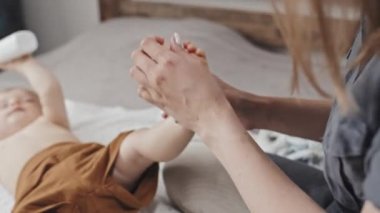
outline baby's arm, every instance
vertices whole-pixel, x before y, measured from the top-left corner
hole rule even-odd
[[[1,68],[18,72],[26,78],[30,84],[33,90],[38,94],[39,100],[41,104],[43,116],[52,122],[65,128],[69,128],[69,124],[66,112],[63,93],[60,84],[54,75],[48,70],[44,67],[40,65],[37,61],[30,56],[26,56],[21,59],[16,60],[0,66]]]
[[[155,162],[172,160],[180,154],[192,138],[194,133],[192,131],[185,129],[176,123],[172,118],[168,118],[152,128],[137,130],[129,135],[122,144],[119,153],[113,173],[113,177],[129,189],[133,188],[135,183],[148,167],[152,165]]]

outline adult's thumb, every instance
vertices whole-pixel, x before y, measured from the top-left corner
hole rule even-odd
[[[177,52],[183,50],[181,39],[178,33],[174,33],[171,37],[170,42],[170,47],[172,51]]]

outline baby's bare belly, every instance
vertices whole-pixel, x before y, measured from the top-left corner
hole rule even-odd
[[[79,142],[79,140],[69,131],[61,127],[44,120],[39,120],[12,136],[0,142],[0,179],[2,184],[8,191],[14,195],[15,193],[18,178],[24,166],[30,159],[43,150],[53,145],[63,142]]]

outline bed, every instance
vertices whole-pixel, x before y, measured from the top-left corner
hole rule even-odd
[[[128,70],[131,65],[130,54],[139,44],[141,38],[155,33],[167,38],[174,32],[178,32],[186,39],[191,40],[206,51],[212,71],[226,81],[244,90],[263,95],[289,96],[289,82],[291,70],[291,62],[285,51],[278,51],[284,44],[271,16],[271,11],[266,0],[251,0],[261,6],[252,8],[226,7],[218,4],[200,5],[177,4],[172,1],[159,1],[99,0],[103,23],[83,33],[66,44],[48,53],[38,56],[39,60],[56,74],[63,87],[73,128],[83,141],[98,141],[104,143],[123,128],[135,128],[151,125],[159,119],[159,111],[138,98],[136,94],[136,84],[128,77]],[[162,167],[158,193],[153,204],[142,212],[249,212],[245,206],[225,171],[199,141],[196,137],[189,147],[178,160]],[[7,72],[0,75],[0,88],[18,85],[24,86],[25,82],[12,73]],[[11,209],[12,201],[0,187],[0,209]],[[268,134],[251,133],[269,151],[276,151],[266,143]],[[182,171],[182,178],[177,178],[173,181],[181,181],[182,188],[173,188],[171,171]],[[311,98],[318,97],[313,91],[305,88],[297,96]],[[320,147],[313,147],[311,142],[301,141],[302,146],[321,154]],[[326,77],[322,76],[320,80],[325,87],[330,87]],[[195,158],[204,162],[193,166],[189,160]],[[105,127],[113,127],[96,134],[92,132]],[[283,136],[276,136],[283,141],[295,141]],[[217,179],[209,178],[212,174],[217,174]],[[199,166],[200,170],[192,169]],[[303,87],[306,82],[300,82]],[[278,145],[274,148],[278,151]]]

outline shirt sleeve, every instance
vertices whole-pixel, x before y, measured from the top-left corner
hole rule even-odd
[[[366,163],[367,169],[366,176],[363,187],[365,199],[369,201],[375,205],[376,207],[380,209],[380,131],[378,131],[373,139],[371,146],[367,153],[368,153],[366,157]]]

